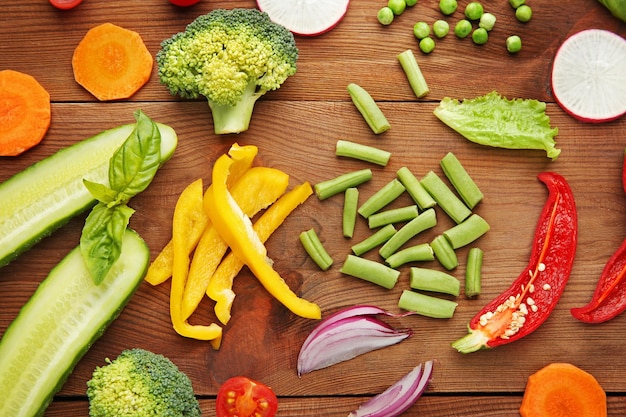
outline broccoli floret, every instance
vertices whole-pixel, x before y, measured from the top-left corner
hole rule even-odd
[[[89,413],[91,417],[190,417],[201,416],[201,410],[193,390],[191,382],[187,375],[180,371],[177,366],[164,356],[145,350],[137,348],[123,351],[114,361],[106,359],[107,365],[95,369],[91,378],[87,383],[87,394],[89,401]]]
[[[266,92],[278,89],[289,76],[295,74],[298,52],[293,34],[286,28],[271,21],[267,14],[256,9],[237,8],[232,10],[216,9],[195,19],[184,31],[176,34],[160,43],[162,48],[157,54],[156,59],[160,80],[174,95],[194,99],[203,96],[207,99],[213,116],[215,134],[238,133],[248,129],[255,102]]]

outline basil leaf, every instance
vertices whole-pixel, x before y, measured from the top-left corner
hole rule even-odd
[[[160,147],[160,132],[156,124],[141,111],[136,111],[135,116],[137,121],[135,129],[124,143],[114,154],[111,159],[109,169],[109,181],[111,189],[118,193],[117,200],[120,204],[126,204],[133,196],[148,188],[161,163]]]
[[[83,183],[86,187],[92,196],[98,201],[108,205],[115,205],[117,198],[118,193],[104,185],[87,180],[83,178]]]
[[[130,218],[134,211],[133,209],[125,205],[118,205],[110,207],[103,203],[98,203],[92,210],[88,216],[85,223],[80,240],[80,247],[83,258],[87,267],[91,274],[96,286],[101,283],[121,253],[122,239]]]

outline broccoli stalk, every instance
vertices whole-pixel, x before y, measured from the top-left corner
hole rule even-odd
[[[91,378],[87,383],[87,394],[89,401],[89,416],[94,417],[124,417],[147,416],[178,417],[201,417],[201,409],[195,396],[191,382],[187,375],[180,371],[174,363],[164,356],[145,350],[137,348],[123,351],[114,361],[107,360],[107,365],[95,369]]]
[[[267,92],[280,88],[289,76],[295,74],[298,52],[293,34],[286,28],[271,21],[267,14],[256,9],[239,8],[230,10],[216,9],[197,18],[186,27],[185,31],[176,34],[160,43],[162,48],[157,54],[156,59],[160,80],[169,90],[171,94],[191,99],[202,96],[207,99],[213,118],[215,134],[239,133],[248,129],[256,101]]]

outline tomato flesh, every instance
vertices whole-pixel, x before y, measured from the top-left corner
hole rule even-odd
[[[50,0],[50,3],[55,7],[59,9],[67,10],[75,7],[82,3],[82,0]]]
[[[241,376],[231,378],[224,383],[220,388],[217,395],[216,404],[217,417],[230,417],[234,416],[241,417],[272,417],[276,414],[278,406],[278,401],[276,396],[270,388],[262,383]]]
[[[178,6],[182,6],[184,7],[193,5],[199,2],[201,0],[170,0],[170,4],[171,3]]]

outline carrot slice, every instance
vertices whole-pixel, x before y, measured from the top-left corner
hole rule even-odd
[[[11,70],[2,70],[0,74],[0,156],[16,156],[40,143],[49,129],[51,117],[50,95],[35,78],[27,74]]]
[[[565,363],[552,363],[537,372],[529,377],[520,409],[521,417],[569,417],[574,416],[597,417],[607,417],[606,394],[596,379],[590,374],[571,364]]]
[[[72,63],[75,80],[99,100],[104,101],[128,98],[140,89],[150,78],[153,65],[153,58],[138,33],[109,23],[104,23],[89,30],[77,46],[73,54]]]

